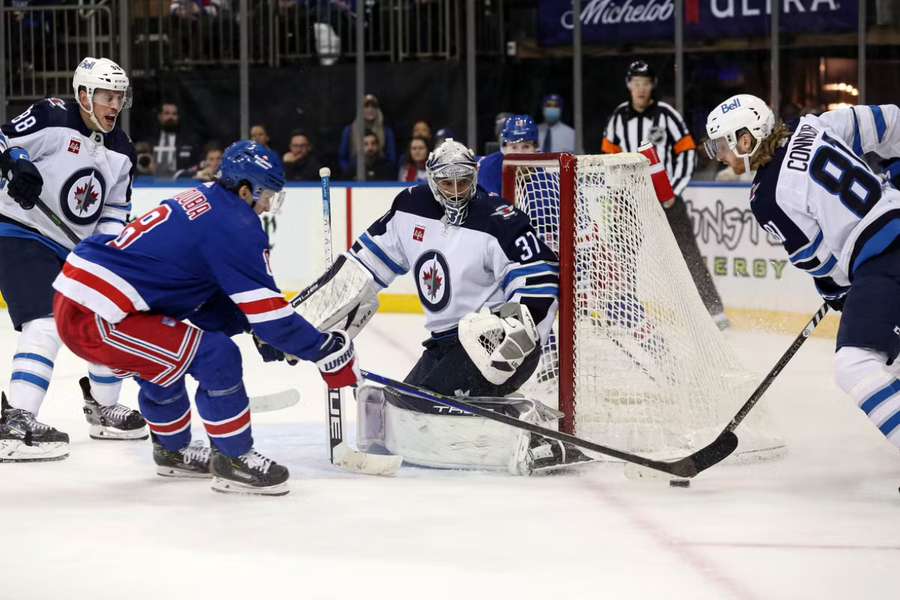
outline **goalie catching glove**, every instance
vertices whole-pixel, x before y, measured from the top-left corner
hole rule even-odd
[[[511,302],[500,307],[498,314],[491,313],[486,307],[479,312],[467,314],[459,323],[458,332],[459,340],[469,357],[485,378],[494,385],[500,385],[507,381],[524,361],[535,349],[540,339],[530,312],[526,305]]]

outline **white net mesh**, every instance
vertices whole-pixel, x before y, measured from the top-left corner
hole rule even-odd
[[[574,212],[574,276],[560,283],[572,291],[574,330],[573,348],[557,348],[555,335],[547,342],[539,369],[524,391],[545,401],[557,396],[558,360],[573,361],[575,433],[614,448],[651,455],[680,456],[711,441],[731,419],[759,381],[743,369],[705,309],[649,180],[647,160],[636,154],[576,157],[574,198],[563,200],[563,206]],[[553,250],[559,252],[560,171],[558,161],[519,161],[503,167],[515,169],[515,205],[530,215],[534,227]],[[779,454],[784,445],[761,406],[757,406],[741,427],[739,454],[764,458]]]

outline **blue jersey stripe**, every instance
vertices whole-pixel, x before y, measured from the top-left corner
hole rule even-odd
[[[900,382],[896,379],[889,384],[874,393],[859,406],[866,414],[870,414],[885,400],[900,391]]]
[[[900,235],[900,219],[895,218],[883,226],[880,231],[866,241],[862,248],[857,254],[855,259],[851,267],[851,275],[855,272],[857,268],[869,259],[880,254],[892,244]]]
[[[518,294],[530,296],[545,296],[558,297],[559,293],[559,286],[545,286],[543,287],[534,287],[532,288],[526,287],[518,288],[506,295],[508,299]]]
[[[853,138],[853,150],[856,155],[861,157],[863,153],[862,149],[859,125],[857,114],[853,108],[851,108],[851,113],[853,117],[854,133]]]
[[[39,387],[46,391],[49,386],[49,381],[42,377],[28,372],[16,371],[11,375],[11,381],[14,381],[18,380],[27,382]]]
[[[405,274],[407,272],[403,268],[394,261],[364,232],[359,238],[360,242],[364,245],[384,263],[390,270],[399,275]]]
[[[116,383],[120,381],[118,377],[112,376],[101,376],[89,373],[90,380],[99,384],[112,384]]]
[[[805,260],[814,255],[824,238],[822,230],[820,231],[813,241],[805,247],[789,257],[792,263]]]
[[[883,423],[879,427],[880,431],[886,436],[890,436],[894,430],[900,425],[900,410],[897,410],[894,414]]]
[[[16,353],[13,358],[15,360],[30,360],[41,363],[47,366],[52,369],[54,366],[54,362],[48,358],[38,354],[32,353]]]
[[[823,266],[809,273],[814,277],[820,277],[828,274],[834,267],[837,263],[837,259],[832,255],[826,262]]]
[[[869,107],[872,111],[875,124],[878,142],[882,142],[886,131],[886,124],[883,112],[879,105],[870,105]]]
[[[106,222],[111,222],[118,223],[124,226],[127,223],[123,220],[109,217],[104,217],[98,220],[98,224]]]
[[[558,274],[559,270],[558,266],[546,264],[541,264],[537,265],[532,265],[513,269],[507,273],[502,282],[502,288],[504,289],[514,280],[521,277],[531,275],[542,273],[547,273]]]

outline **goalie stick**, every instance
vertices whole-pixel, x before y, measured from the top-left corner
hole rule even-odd
[[[461,398],[451,397],[427,390],[418,386],[401,382],[363,370],[362,375],[371,381],[393,388],[399,392],[454,408],[517,428],[522,429],[556,440],[570,443],[576,446],[617,458],[624,461],[660,471],[683,478],[691,478],[721,461],[736,449],[738,442],[736,435],[730,430],[723,431],[715,440],[705,447],[684,458],[673,461],[658,461],[611,448],[558,431],[550,429],[471,404]]]
[[[351,448],[343,439],[342,396],[340,388],[328,388],[326,394],[329,425],[329,457],[331,463],[345,470],[358,473],[374,475],[393,475],[398,471],[402,463],[402,457],[394,455],[378,455],[365,453]],[[331,226],[330,177],[331,173],[329,167],[322,167],[320,171],[323,212],[324,242],[324,256],[326,268],[330,268],[333,261]],[[295,297],[290,304],[295,307],[316,290],[308,290],[303,298]]]

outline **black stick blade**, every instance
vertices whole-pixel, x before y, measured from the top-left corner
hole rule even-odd
[[[724,432],[711,443],[692,455],[693,460],[697,473],[701,472],[720,462],[734,452],[738,445],[738,437],[731,431]]]

